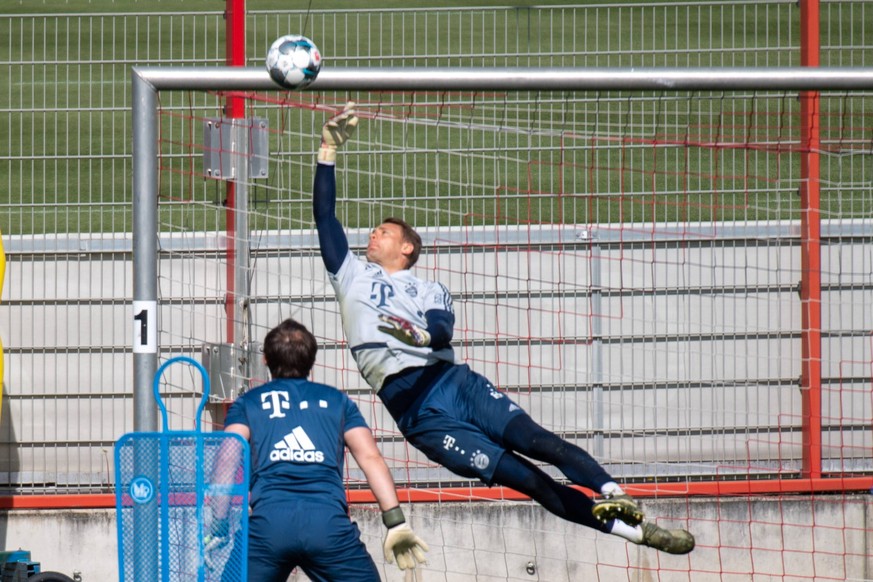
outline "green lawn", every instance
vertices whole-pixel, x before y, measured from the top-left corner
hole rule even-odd
[[[356,215],[365,226],[373,215],[414,207],[426,224],[765,219],[796,218],[799,156],[790,151],[799,134],[796,98],[790,95],[761,97],[631,93],[602,95],[388,95],[324,95],[327,101],[355,98],[375,112],[380,99],[405,116],[403,103],[414,103],[415,118],[441,121],[429,132],[421,122],[376,121],[358,137],[367,143],[347,156],[348,195],[362,199]],[[130,68],[137,65],[180,66],[224,64],[224,2],[214,0],[88,1],[48,2],[9,2],[0,18],[0,225],[4,234],[122,232],[131,230],[132,182]],[[481,3],[482,9],[469,9],[466,2],[433,2],[434,10],[400,1],[363,2],[343,1],[304,3],[253,0],[248,3],[247,64],[257,66],[271,40],[284,33],[304,31],[320,45],[327,67],[468,66],[582,67],[787,66],[797,65],[799,12],[792,3],[700,4],[681,2],[671,7],[646,3],[517,3],[505,11],[500,3]],[[161,214],[166,227],[223,229],[223,184],[201,178],[202,118],[222,116],[220,95],[162,94]],[[252,114],[270,118],[272,167],[269,179],[252,187],[256,228],[307,226],[312,144],[324,115],[295,107],[292,93],[290,108],[252,101]],[[824,205],[846,217],[870,214],[871,161],[869,153],[870,97],[836,95],[823,101],[822,127],[834,153],[823,163]],[[868,15],[857,3],[823,21],[824,59],[834,64],[868,65],[873,29],[862,25]],[[681,148],[683,139],[701,146]]]

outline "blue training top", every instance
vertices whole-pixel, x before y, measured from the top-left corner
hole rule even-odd
[[[230,405],[224,425],[243,424],[250,429],[251,465],[250,502],[253,507],[261,500],[278,496],[314,495],[323,501],[337,503],[346,512],[347,507],[343,476],[345,442],[344,435],[347,430],[367,425],[356,404],[340,391],[332,387],[302,379],[277,379],[247,392]]]

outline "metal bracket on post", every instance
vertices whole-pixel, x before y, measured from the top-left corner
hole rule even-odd
[[[261,344],[257,343],[249,344],[242,347],[227,343],[207,343],[202,346],[202,363],[209,376],[211,385],[210,402],[228,402],[234,400],[250,388],[270,381],[270,373],[263,360],[263,352]]]
[[[268,177],[269,146],[268,141],[268,120],[264,118],[242,118],[238,119],[220,118],[207,118],[204,122],[204,131],[203,170],[205,176],[221,180],[237,179],[236,165],[233,157],[241,151],[247,151],[248,179],[263,179]],[[247,147],[241,148],[236,142],[239,135],[248,141]],[[234,128],[244,130],[235,132]]]
[[[250,180],[268,177],[269,146],[268,141],[268,121],[263,118],[209,118],[204,121],[204,150],[203,159],[205,176],[226,181],[235,188],[235,198],[229,210],[233,215],[235,228],[228,230],[232,244],[233,260],[229,263],[228,286],[233,309],[228,314],[233,324],[233,331],[228,333],[228,339],[234,343],[208,344],[203,346],[203,362],[213,384],[214,401],[224,402],[233,400],[249,388],[268,381],[270,376],[263,362],[261,346],[251,341],[251,323],[249,299],[250,237],[248,221],[248,190]]]

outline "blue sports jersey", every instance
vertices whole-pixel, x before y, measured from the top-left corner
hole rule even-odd
[[[347,430],[367,425],[356,404],[343,393],[332,387],[302,379],[277,379],[247,392],[237,399],[228,410],[224,426],[241,423],[250,429],[251,463],[250,503],[254,508],[262,499],[290,495],[316,495],[323,501],[340,504],[343,511],[347,511],[343,474],[345,442],[344,435]]]

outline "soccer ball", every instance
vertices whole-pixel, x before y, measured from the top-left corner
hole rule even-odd
[[[277,83],[288,89],[299,89],[304,88],[315,80],[321,68],[322,60],[320,52],[311,39],[300,35],[285,35],[273,42],[267,54],[266,67],[272,79]]]

